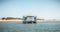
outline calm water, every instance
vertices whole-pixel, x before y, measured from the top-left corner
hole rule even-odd
[[[60,22],[45,22],[34,24],[23,24],[19,22],[0,22],[0,32],[60,32]]]

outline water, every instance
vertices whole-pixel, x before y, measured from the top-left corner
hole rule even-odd
[[[60,32],[60,22],[45,22],[34,24],[23,24],[19,22],[0,22],[0,32]]]

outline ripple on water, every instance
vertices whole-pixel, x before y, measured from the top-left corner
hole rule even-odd
[[[43,23],[31,24],[24,24],[17,22],[3,22],[1,23],[0,21],[0,32],[2,31],[5,32],[60,32],[60,22],[54,22],[56,23],[52,22],[54,23],[47,22]]]

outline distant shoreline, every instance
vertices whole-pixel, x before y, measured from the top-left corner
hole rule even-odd
[[[0,20],[0,22],[21,22],[23,20]]]
[[[23,22],[23,20],[0,20],[0,22]],[[37,20],[37,22],[60,22],[60,20]]]

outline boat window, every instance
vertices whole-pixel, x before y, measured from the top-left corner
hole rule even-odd
[[[34,21],[34,17],[27,17],[26,21]]]

